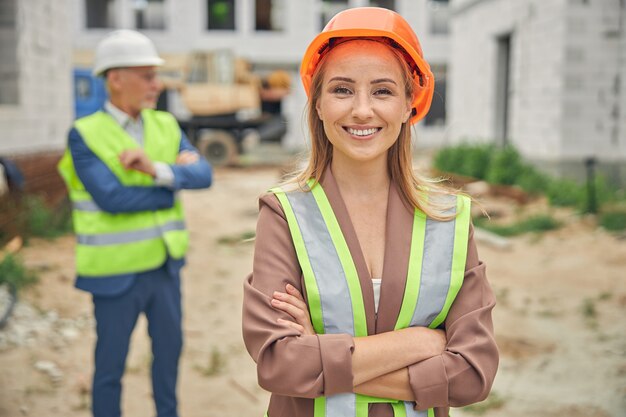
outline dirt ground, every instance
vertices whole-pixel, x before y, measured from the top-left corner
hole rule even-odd
[[[499,300],[494,315],[501,356],[499,372],[490,398],[479,406],[453,412],[452,416],[626,417],[626,240],[597,229],[589,219],[582,219],[568,212],[557,212],[566,225],[559,230],[541,235],[527,235],[511,239],[509,249],[500,249],[479,241],[479,251],[488,268],[488,275]],[[254,244],[243,241],[254,231],[257,209],[257,196],[278,180],[278,168],[226,170],[217,170],[214,187],[209,190],[183,193],[192,243],[184,276],[184,323],[185,345],[180,368],[179,396],[181,417],[232,416],[262,416],[269,395],[257,386],[255,368],[242,343],[240,322],[243,278],[250,272]],[[89,396],[94,339],[90,296],[73,288],[73,238],[69,236],[52,241],[34,240],[20,253],[28,265],[39,273],[40,282],[25,293],[10,325],[0,332],[4,342],[0,347],[0,417],[36,416],[57,417],[89,417]],[[124,382],[123,415],[138,417],[154,415],[149,379],[150,349],[144,320],[140,320],[132,341]],[[515,213],[511,202],[485,201],[486,208],[497,207]]]

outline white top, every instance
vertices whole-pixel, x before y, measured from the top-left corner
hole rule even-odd
[[[379,302],[380,296],[380,291],[382,279],[378,278],[372,278],[373,292],[374,292],[375,310],[377,314]]]

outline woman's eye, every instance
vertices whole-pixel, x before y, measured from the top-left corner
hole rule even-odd
[[[390,89],[386,88],[378,88],[374,93],[374,95],[393,95],[393,93]]]
[[[339,86],[333,89],[333,93],[338,94],[344,95],[346,94],[350,94],[351,92],[347,87],[343,87]]]

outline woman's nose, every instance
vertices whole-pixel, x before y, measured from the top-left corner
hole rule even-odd
[[[360,120],[367,120],[373,116],[373,111],[372,107],[371,98],[366,94],[356,94],[353,101],[352,112],[352,116]]]

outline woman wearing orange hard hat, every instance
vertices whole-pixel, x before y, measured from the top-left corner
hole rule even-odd
[[[272,393],[266,415],[270,417],[361,417],[448,416],[449,407],[462,406],[483,400],[488,395],[497,369],[499,355],[494,341],[491,311],[496,303],[474,243],[469,198],[413,173],[410,126],[425,116],[432,100],[434,80],[417,38],[409,24],[395,12],[379,8],[353,8],[337,14],[310,44],[302,60],[301,77],[309,100],[308,115],[311,145],[307,166],[288,181],[261,197],[253,269],[244,285],[243,338],[257,366],[259,385]]]

